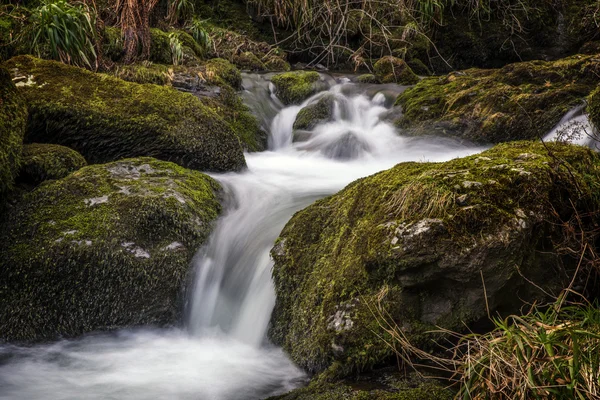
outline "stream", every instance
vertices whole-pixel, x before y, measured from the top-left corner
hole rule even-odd
[[[397,85],[372,85],[352,83],[347,77],[323,75],[324,90],[298,106],[284,107],[275,96],[267,75],[245,74],[243,97],[269,133],[269,151],[245,154],[249,170],[243,172],[213,175],[223,185],[226,196],[225,212],[218,222],[208,243],[198,251],[193,263],[193,282],[182,328],[125,330],[110,333],[92,334],[76,339],[26,347],[0,346],[0,399],[52,399],[59,400],[92,399],[179,399],[212,400],[261,399],[286,392],[307,382],[307,377],[286,356],[283,351],[268,342],[265,335],[276,298],[271,277],[272,262],[269,252],[280,231],[293,214],[318,199],[337,192],[354,180],[391,167],[402,161],[443,161],[480,152],[485,148],[453,140],[434,137],[420,138],[403,137],[391,123],[394,99],[405,88]],[[304,135],[305,141],[293,143],[293,124],[297,114],[304,105],[314,103],[324,96],[334,96],[334,120],[322,123]]]

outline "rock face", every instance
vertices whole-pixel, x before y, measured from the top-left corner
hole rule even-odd
[[[403,85],[411,85],[416,83],[420,80],[417,76],[407,64],[404,60],[391,56],[387,56],[378,60],[374,65],[374,70],[377,80],[382,83],[397,83]]]
[[[318,73],[313,71],[294,71],[290,72],[282,73],[272,77],[272,82],[275,86],[276,90],[275,93],[280,100],[286,105],[295,104],[299,104],[315,93],[317,90],[316,83],[319,81],[320,77]]]
[[[182,290],[192,257],[211,232],[212,223],[221,211],[216,192],[220,190],[216,182],[200,172],[184,169],[175,164],[150,158],[139,158],[86,167],[62,179],[45,183],[24,196],[0,224],[0,321],[0,340],[34,341],[74,336],[96,330],[107,330],[144,324],[168,325],[177,322],[181,312]]]
[[[412,134],[432,133],[459,137],[482,143],[497,143],[515,140],[532,140],[543,136],[558,123],[565,113],[578,104],[597,86],[600,61],[593,56],[576,56],[553,62],[535,61],[512,64],[497,70],[472,69],[443,76],[424,79],[414,87],[404,92],[399,96],[396,104],[402,106],[404,113],[398,124]]]
[[[481,154],[444,163],[402,163],[389,170],[354,182],[338,194],[319,201],[296,214],[285,227],[271,253],[275,262],[273,272],[277,298],[269,335],[274,342],[282,346],[296,363],[311,372],[319,372],[336,363],[344,373],[364,369],[385,361],[392,353],[383,340],[391,340],[382,327],[384,316],[398,326],[416,346],[432,347],[431,336],[422,335],[437,326],[455,330],[487,318],[486,303],[491,314],[517,312],[523,303],[546,297],[537,287],[551,293],[569,279],[565,271],[572,260],[552,255],[554,240],[563,241],[565,233],[560,229],[559,219],[566,221],[573,216],[569,197],[582,215],[597,207],[592,182],[600,177],[600,156],[586,148],[561,144],[548,144],[548,151],[543,145],[530,142],[516,142],[498,146]]]
[[[18,173],[23,141],[27,119],[27,109],[24,100],[15,87],[7,70],[0,68],[0,196],[11,188]]]
[[[40,60],[29,56],[20,56],[9,60],[5,65],[18,80],[17,85],[27,101],[30,112],[27,141],[32,142],[60,144],[77,150],[91,163],[111,162],[126,157],[150,156],[177,163],[185,167],[202,170],[221,171],[239,170],[246,167],[240,139],[220,115],[204,105],[193,95],[179,92],[171,88],[131,83],[56,62]]]
[[[87,165],[86,160],[76,151],[66,147],[58,145],[46,144],[28,144],[23,146],[22,162],[18,180],[25,183],[36,185],[46,180],[63,178],[75,171],[79,170]]]

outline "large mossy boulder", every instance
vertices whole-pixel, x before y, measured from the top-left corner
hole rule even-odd
[[[403,85],[413,85],[419,81],[418,77],[406,63],[404,60],[391,56],[387,56],[378,60],[373,66],[375,75],[378,81],[382,83],[397,83]]]
[[[299,104],[315,93],[318,89],[316,83],[319,81],[320,77],[318,73],[314,71],[293,71],[274,75],[271,80],[275,87],[275,95],[286,105],[295,104]]]
[[[192,257],[209,236],[213,222],[221,211],[218,198],[219,184],[202,173],[151,158],[138,158],[86,167],[60,180],[48,181],[24,196],[0,224],[0,338],[4,340],[33,341],[76,336],[87,332],[150,324],[162,326],[176,323],[181,315],[184,284]]]
[[[588,97],[588,113],[591,121],[596,128],[600,130],[600,86]]]
[[[600,180],[600,156],[587,148],[563,144],[516,142],[500,145],[480,154],[443,163],[402,163],[391,169],[355,182],[336,195],[321,200],[296,214],[286,226],[271,253],[274,260],[273,275],[277,298],[268,336],[288,353],[293,361],[310,372],[318,372],[334,365],[338,375],[360,370],[385,362],[393,353],[390,344],[395,343],[384,328],[397,327],[413,345],[429,350],[437,336],[425,333],[438,327],[459,331],[492,315],[518,312],[523,302],[543,300],[548,292],[557,294],[570,279],[568,271],[578,260],[556,255],[555,250],[566,244],[571,234],[562,228],[563,221],[598,210],[598,187]]]
[[[18,173],[27,120],[27,108],[24,99],[15,86],[8,71],[0,67],[0,196],[7,192],[12,186]]]
[[[177,163],[185,167],[199,170],[222,171],[240,170],[246,166],[240,139],[228,123],[217,113],[205,105],[195,96],[166,87],[131,83],[103,74],[98,74],[56,62],[37,59],[29,56],[18,56],[4,64],[19,81],[20,91],[26,98],[30,112],[26,140],[30,142],[60,144],[74,149],[81,153],[89,163],[109,162],[128,157],[149,156]]]
[[[61,179],[74,172],[86,166],[87,162],[83,156],[74,150],[64,146],[49,144],[27,144],[23,146],[22,160],[18,180],[24,183],[36,185],[44,181],[49,180]]]
[[[535,61],[512,64],[496,70],[473,69],[425,79],[399,96],[396,104],[403,108],[403,115],[399,121],[400,127],[405,128],[407,133],[446,135],[458,137],[481,143],[497,143],[516,140],[532,140],[545,136],[569,110],[580,103],[596,87],[600,70],[600,61],[592,56],[575,56],[553,62]]]

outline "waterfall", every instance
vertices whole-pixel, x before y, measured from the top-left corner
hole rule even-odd
[[[304,382],[304,374],[290,362],[282,351],[269,344],[265,334],[276,298],[271,277],[272,263],[269,253],[280,231],[293,214],[318,199],[337,192],[354,180],[391,167],[401,161],[442,161],[479,152],[481,148],[442,138],[410,138],[401,136],[391,122],[395,97],[403,90],[401,86],[356,84],[343,77],[322,76],[329,89],[316,94],[301,105],[283,107],[274,94],[267,75],[245,74],[243,98],[270,134],[270,151],[245,154],[249,170],[239,173],[213,174],[224,188],[225,210],[207,244],[198,251],[193,263],[193,282],[185,312],[185,329],[157,329],[127,330],[31,347],[0,346],[0,399],[47,399],[50,392],[55,400],[94,399],[205,399],[216,400],[259,399],[285,392]],[[325,96],[333,98],[333,112],[330,118],[304,133],[301,141],[294,141],[293,125],[298,113],[304,106],[314,104]]]

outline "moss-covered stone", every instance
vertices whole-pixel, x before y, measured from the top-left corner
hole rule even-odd
[[[316,92],[317,90],[315,83],[319,81],[320,77],[318,73],[314,71],[294,71],[278,74],[272,77],[271,81],[275,85],[277,97],[286,105],[293,104],[298,104],[305,100]]]
[[[375,75],[371,74],[364,74],[357,77],[357,82],[365,84],[372,84],[379,83],[377,78]]]
[[[137,158],[101,165],[88,166],[60,180],[48,181],[23,197],[0,224],[0,338],[6,340],[33,341],[75,336],[86,332],[149,324],[164,325],[176,323],[180,317],[184,283],[192,257],[209,235],[213,222],[221,210],[217,197],[218,183],[202,173],[182,168],[175,164],[150,158]]]
[[[274,260],[273,275],[277,297],[269,337],[284,349],[297,364],[311,372],[318,372],[337,364],[335,375],[343,375],[386,362],[394,353],[388,343],[394,341],[382,327],[389,323],[401,330],[414,345],[430,349],[438,335],[424,333],[438,326],[454,330],[463,330],[465,326],[487,318],[488,313],[516,313],[525,301],[541,300],[549,293],[562,290],[571,278],[565,271],[575,267],[579,260],[555,255],[553,243],[565,244],[571,233],[560,224],[577,215],[587,215],[599,208],[600,156],[587,148],[569,145],[516,142],[499,145],[481,154],[443,163],[402,163],[391,169],[355,182],[339,193],[319,201],[295,215],[286,226],[271,253]]]
[[[150,61],[162,64],[173,64],[173,51],[171,47],[171,35],[175,35],[176,39],[179,40],[183,54],[183,58],[182,62],[187,65],[196,65],[204,55],[204,51],[192,37],[186,31],[176,30],[170,32],[166,32],[156,28],[150,29],[151,35]]]
[[[6,69],[0,68],[0,198],[4,194],[11,188],[18,173],[21,155],[23,140],[25,133],[28,112],[24,99],[13,83],[10,74]]]
[[[588,113],[591,121],[597,129],[600,129],[600,86],[588,97]]]
[[[265,66],[267,70],[277,72],[287,72],[291,70],[291,66],[282,56],[272,55],[267,57],[264,61]]]
[[[160,85],[167,85],[171,83],[171,77],[173,69],[174,68],[166,65],[143,63],[142,64],[116,65],[110,72],[110,74],[120,79],[130,82],[142,84],[150,83]]]
[[[205,65],[205,78],[209,84],[221,86],[222,85],[228,85],[235,89],[241,89],[242,80],[240,71],[231,63],[224,59],[216,58],[208,61]]]
[[[404,60],[391,56],[387,56],[378,60],[374,65],[374,70],[376,78],[382,83],[397,83],[403,85],[411,85],[416,83],[420,80],[417,76],[407,64]]]
[[[443,76],[424,79],[414,87],[404,92],[399,96],[396,104],[403,107],[403,117],[398,123],[410,133],[417,134],[430,133],[456,136],[476,142],[496,143],[514,140],[535,139],[543,136],[573,107],[581,102],[597,84],[600,67],[600,61],[592,56],[575,56],[552,62],[536,61],[511,64],[497,70],[472,69]]]
[[[313,104],[310,104],[300,110],[293,125],[293,130],[311,130],[317,125],[332,119],[335,99],[332,95],[326,95]]]
[[[126,157],[149,156],[177,163],[188,168],[217,171],[240,170],[246,166],[239,138],[222,117],[206,106],[195,96],[165,87],[129,83],[113,77],[88,71],[56,62],[40,60],[29,56],[20,56],[10,60],[5,64],[15,75],[23,78],[21,91],[27,99],[30,112],[27,140],[31,142],[60,144],[77,150],[91,163],[109,162]]]
[[[308,387],[297,389],[284,395],[272,397],[267,400],[451,400],[453,396],[451,391],[445,389],[435,382],[416,378],[409,380],[400,379],[390,374],[381,374],[376,379],[352,381],[344,381],[329,383],[313,380]]]
[[[36,185],[46,180],[63,178],[87,165],[86,160],[76,151],[64,146],[49,144],[28,144],[23,146],[22,162],[18,180],[25,183]]]
[[[244,52],[240,54],[233,57],[233,63],[243,70],[252,71],[265,71],[267,68],[263,62],[254,54],[250,52]]]

